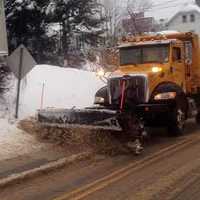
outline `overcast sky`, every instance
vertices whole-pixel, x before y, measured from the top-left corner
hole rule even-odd
[[[185,4],[192,3],[196,0],[148,0],[151,1],[153,5],[151,9],[146,14],[146,16],[151,16],[155,18],[157,20],[162,19],[166,19],[168,20],[180,10],[184,6],[188,6]],[[113,4],[115,4],[115,6],[120,6],[118,7],[126,8],[127,4],[128,3],[126,2],[130,0],[101,0],[107,7],[113,7]],[[137,0],[140,1],[144,1],[142,0]]]
[[[154,6],[153,7],[147,15],[149,16],[153,16],[154,17],[158,20],[162,18],[166,18],[168,19],[172,17],[176,12],[180,10],[182,6],[187,3],[193,2],[195,0],[152,0]]]

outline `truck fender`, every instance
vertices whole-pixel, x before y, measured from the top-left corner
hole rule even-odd
[[[160,93],[171,92],[176,92],[177,94],[176,99],[175,97],[174,103],[178,104],[180,105],[181,103],[181,106],[185,111],[186,114],[188,109],[188,104],[187,97],[185,93],[182,88],[178,85],[172,82],[164,82],[160,84],[154,89],[154,92],[153,90],[152,94],[150,98],[150,101],[155,103],[154,97],[156,97],[154,96]],[[167,101],[166,102],[167,104]]]
[[[100,89],[96,92],[95,97],[100,97],[104,98],[105,102],[104,100],[104,105],[110,104],[109,103],[109,99],[108,90],[108,86],[104,86],[104,87]]]

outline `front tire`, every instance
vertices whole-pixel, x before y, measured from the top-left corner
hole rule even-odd
[[[172,117],[169,123],[168,128],[168,132],[170,136],[178,136],[183,135],[185,127],[186,114],[184,110],[178,106],[175,107],[177,108],[175,108],[173,113],[171,117]]]

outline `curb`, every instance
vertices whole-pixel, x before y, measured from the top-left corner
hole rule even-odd
[[[92,152],[85,152],[83,153],[82,153],[63,158],[56,161],[51,162],[47,164],[40,166],[40,167],[29,170],[19,173],[13,174],[5,178],[0,179],[0,188],[6,187],[15,183],[17,183],[26,179],[29,179],[37,176],[43,173],[48,173],[52,171],[57,169],[62,168],[75,162],[75,161],[79,161],[90,158],[93,154]]]

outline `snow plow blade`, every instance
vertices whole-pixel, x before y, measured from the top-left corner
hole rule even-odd
[[[122,129],[118,121],[118,114],[116,111],[101,109],[103,110],[95,109],[47,109],[45,110],[39,110],[38,113],[38,122],[43,126],[49,127],[68,128],[83,128],[95,130],[105,130],[118,131],[122,131]]]

